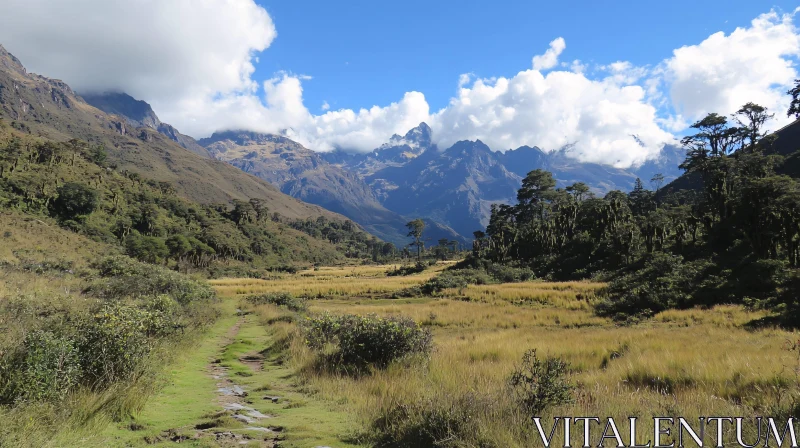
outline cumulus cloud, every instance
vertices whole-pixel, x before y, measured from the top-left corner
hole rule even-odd
[[[544,70],[549,69],[557,65],[559,57],[566,47],[566,41],[561,37],[559,37],[549,43],[549,49],[542,55],[537,55],[533,57],[532,62],[534,70]]]
[[[558,63],[567,46],[564,38],[555,38],[543,54],[532,57],[531,66],[510,77],[480,78],[471,73],[458,76],[456,94],[445,108],[432,112],[422,92],[409,92],[392,104],[354,110],[333,110],[326,101],[318,114],[310,112],[303,102],[303,85],[311,77],[282,72],[258,82],[253,63],[277,36],[274,24],[266,11],[252,0],[136,0],[127,3],[103,0],[5,0],[0,3],[0,41],[33,71],[63,79],[80,91],[121,90],[151,103],[163,120],[198,138],[217,130],[246,129],[261,132],[281,132],[314,150],[341,148],[367,152],[424,121],[431,125],[440,148],[459,140],[480,138],[496,151],[525,145],[538,146],[547,151],[566,148],[582,160],[627,166],[655,156],[663,145],[707,112],[731,113],[748,100],[768,106],[781,118],[787,102],[783,92],[796,76],[795,62],[800,53],[800,38],[792,14],[767,13],[729,34],[715,33],[696,45],[679,48],[669,58],[651,66],[639,67],[623,60],[603,65],[575,61]]]
[[[582,74],[564,71],[553,71],[545,75],[534,69],[521,72],[509,79],[500,78],[495,81],[477,80],[470,86],[464,86],[446,108],[437,113],[433,120],[434,135],[444,147],[463,139],[480,139],[492,148],[503,150],[534,144],[546,150],[558,149],[569,146],[574,155],[586,161],[610,163],[620,166],[629,166],[657,154],[665,142],[672,140],[672,136],[656,124],[656,109],[645,102],[645,92],[640,86],[620,84],[613,78],[598,81],[589,79]]]
[[[722,32],[715,33],[697,45],[685,46],[675,50],[672,57],[664,61],[666,82],[670,85],[669,91],[679,119],[693,121],[710,112],[730,114],[747,102],[754,102],[768,107],[775,112],[780,124],[788,121],[785,115],[789,100],[785,94],[787,87],[797,76],[795,60],[800,53],[800,35],[793,22],[794,14],[780,14],[772,11],[755,18],[749,27],[737,29],[728,35]]]
[[[369,109],[361,109],[357,112],[349,109],[329,111],[321,115],[308,116],[306,120],[297,121],[287,132],[288,136],[311,148],[324,151],[336,148],[344,148],[365,152],[375,149],[387,140],[392,134],[403,134],[423,121],[430,121],[429,105],[421,92],[409,92],[399,101],[384,107],[373,106]]]
[[[267,49],[277,35],[269,14],[252,0],[136,0],[128,2],[101,0],[3,0],[0,4],[0,41],[32,71],[65,80],[78,91],[122,90],[136,97],[150,101],[162,115],[172,115],[171,110],[191,106],[206,106],[218,99],[224,104],[246,101],[240,94],[254,91],[259,85],[252,80],[254,54]]]

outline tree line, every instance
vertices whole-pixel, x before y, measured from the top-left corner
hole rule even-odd
[[[562,280],[595,277],[611,281],[604,301],[597,306],[598,313],[626,320],[632,316],[649,316],[666,309],[735,302],[774,310],[783,322],[799,321],[800,268],[800,182],[785,173],[784,157],[772,151],[776,136],[768,134],[763,128],[772,116],[766,108],[749,102],[730,117],[712,113],[690,126],[694,132],[681,140],[687,156],[681,165],[688,188],[662,188],[663,176],[653,177],[649,190],[639,178],[631,192],[612,191],[598,198],[582,182],[558,189],[551,173],[540,169],[532,171],[523,179],[516,205],[494,205],[486,231],[474,232],[473,256],[497,262],[526,265],[542,277]],[[799,87],[789,114],[800,114]]]

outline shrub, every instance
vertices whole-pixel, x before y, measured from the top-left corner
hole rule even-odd
[[[471,284],[488,284],[494,282],[485,271],[474,269],[462,269],[460,270],[444,271],[440,275],[429,280],[422,285],[420,289],[421,293],[428,295],[434,294],[446,289],[455,288],[463,288]]]
[[[522,282],[534,279],[536,277],[534,273],[530,268],[526,267],[511,266],[506,264],[496,263],[486,259],[478,258],[471,255],[459,262],[451,268],[455,271],[464,270],[470,270],[485,271],[487,275],[496,281],[501,283]]]
[[[438,394],[424,398],[416,402],[398,404],[382,411],[372,423],[370,429],[373,434],[372,438],[376,446],[398,447],[460,447],[471,446],[484,448],[508,446],[500,442],[481,434],[481,429],[486,424],[479,419],[481,415],[490,414],[496,405],[496,401],[486,397],[479,396],[474,393],[468,393],[463,395]]]
[[[247,301],[255,305],[270,304],[286,308],[292,311],[299,312],[303,312],[307,310],[305,299],[297,298],[286,292],[279,292],[275,293],[268,293],[248,296]]]
[[[5,359],[0,369],[0,401],[7,403],[18,401],[55,400],[63,398],[80,379],[81,371],[78,350],[73,340],[50,332],[37,330],[29,333],[15,354]]]
[[[719,287],[720,280],[707,272],[713,266],[709,260],[699,260],[684,264],[682,257],[661,253],[657,253],[647,258],[641,268],[613,280],[604,292],[606,299],[596,305],[596,311],[598,315],[623,319],[629,316],[638,316],[649,317],[661,311],[672,308],[683,308],[696,305],[718,303]]]
[[[120,380],[128,378],[136,372],[137,368],[150,352],[154,344],[149,335],[159,334],[160,326],[158,320],[153,318],[153,314],[144,309],[118,303],[104,305],[92,315],[87,317],[78,325],[80,361],[84,374],[84,378],[87,384],[94,387],[103,387]]]
[[[529,268],[508,266],[499,264],[493,264],[487,268],[487,273],[498,282],[505,283],[530,281],[535,278],[535,274]]]
[[[549,357],[541,361],[537,356],[536,350],[529,350],[524,355],[521,363],[512,374],[509,380],[509,386],[522,407],[532,418],[538,416],[551,407],[570,403],[573,399],[572,395],[573,385],[568,382],[567,377],[568,364],[561,359]]]
[[[126,239],[125,243],[126,253],[132,257],[147,263],[160,263],[170,255],[170,250],[163,238],[152,236],[143,236],[135,232]]]
[[[362,367],[369,365],[381,368],[388,366],[391,362],[413,354],[428,355],[432,346],[432,337],[430,331],[422,328],[413,319],[401,317],[382,318],[374,315],[363,316],[347,315],[338,316],[326,313],[307,318],[303,325],[306,342],[311,349],[322,350],[329,344],[335,346],[335,351],[330,357],[330,361],[346,366]]]
[[[125,256],[112,256],[103,259],[93,265],[99,272],[101,279],[90,286],[89,291],[102,298],[114,299],[122,297],[155,297],[159,295],[168,295],[184,306],[193,301],[209,300],[215,296],[214,292],[209,285],[195,281],[184,275],[162,267],[139,262]]]
[[[428,266],[421,262],[417,262],[415,265],[403,266],[398,269],[393,269],[386,272],[387,276],[406,276],[415,274],[423,272]]]

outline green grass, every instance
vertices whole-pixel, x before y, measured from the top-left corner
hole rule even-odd
[[[274,341],[266,328],[258,323],[256,317],[251,315],[239,317],[234,314],[235,300],[229,299],[222,304],[226,316],[219,320],[196,346],[187,349],[184,356],[166,370],[164,388],[150,399],[141,413],[131,420],[111,425],[105,430],[95,446],[165,446],[175,444],[167,438],[153,442],[158,437],[168,433],[185,435],[190,438],[181,444],[195,447],[218,446],[210,436],[195,440],[190,439],[198,433],[194,426],[203,423],[209,424],[217,431],[230,431],[258,438],[264,434],[246,431],[242,423],[221,414],[222,408],[217,391],[217,382],[208,371],[208,365],[218,359],[220,365],[228,369],[228,379],[247,390],[249,394],[241,403],[273,417],[259,421],[255,426],[280,427],[281,446],[299,448],[321,446],[355,446],[342,441],[356,428],[350,416],[334,403],[325,401],[301,388],[293,371],[280,363],[279,355],[273,355],[272,345]],[[243,357],[264,354],[263,369],[257,370],[239,360]],[[230,340],[230,330],[240,321],[239,332]],[[268,397],[279,396],[279,403],[273,403]]]
[[[145,436],[157,436],[164,430],[193,426],[206,415],[219,411],[219,406],[215,404],[216,394],[215,380],[207,372],[208,363],[220,350],[220,341],[238,318],[234,315],[220,319],[208,332],[205,338],[199,345],[187,349],[184,356],[167,369],[165,373],[166,386],[148,401],[143,410],[133,421],[110,425],[104,433],[100,445],[109,446],[145,445]],[[145,428],[135,431],[130,429],[133,422]]]

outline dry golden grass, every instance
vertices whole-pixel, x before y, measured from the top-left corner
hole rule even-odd
[[[398,265],[365,266],[321,268],[317,271],[311,269],[302,271],[296,274],[280,274],[271,279],[227,279],[211,280],[210,282],[221,296],[230,296],[285,291],[297,296],[314,297],[340,297],[369,296],[393,293],[432,278],[452,263],[438,263],[417,276],[387,276],[386,272]]]
[[[570,363],[574,382],[579,385],[575,403],[555,410],[558,415],[585,415],[612,416],[623,422],[629,416],[681,415],[688,418],[709,415],[751,416],[768,414],[799,390],[796,374],[797,355],[786,350],[786,341],[796,339],[798,334],[777,329],[750,330],[744,325],[765,315],[736,306],[662,312],[649,322],[623,328],[590,312],[595,292],[602,284],[582,282],[556,283],[536,282],[474,286],[445,292],[445,297],[393,300],[364,297],[366,291],[390,291],[426,280],[432,273],[392,279],[380,274],[382,267],[347,272],[340,269],[290,275],[271,281],[257,283],[262,290],[317,291],[333,299],[311,301],[310,311],[409,316],[433,330],[435,349],[427,366],[398,365],[365,377],[354,378],[317,374],[307,368],[313,357],[298,338],[290,338],[290,359],[304,375],[311,390],[357,413],[366,425],[382,412],[400,403],[412,403],[426,398],[462,396],[468,393],[482,394],[503,402],[508,399],[507,379],[527,349],[537,349],[539,354],[562,357]],[[534,446],[530,429],[513,428],[502,416],[488,412],[477,417],[483,430],[493,440],[502,441],[508,446]],[[267,305],[256,310],[265,322],[284,312]],[[297,332],[289,323],[274,324],[274,330],[288,337]],[[230,279],[216,288],[228,294],[243,286]]]

